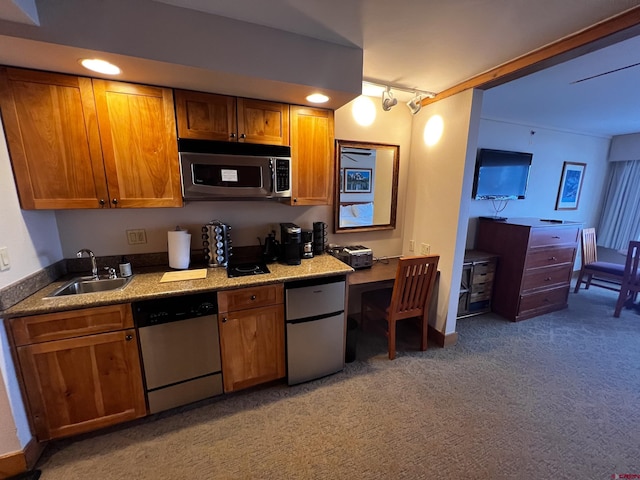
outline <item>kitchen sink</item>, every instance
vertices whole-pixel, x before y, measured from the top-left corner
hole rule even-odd
[[[48,296],[50,297],[58,297],[67,295],[71,295],[121,290],[134,278],[131,276],[124,278],[108,278],[95,280],[89,277],[84,277],[74,278],[57,289]]]

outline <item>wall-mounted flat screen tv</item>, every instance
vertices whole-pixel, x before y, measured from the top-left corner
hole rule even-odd
[[[484,199],[498,199],[502,200],[513,199],[525,199],[529,175],[533,155],[530,153],[498,150],[482,148],[478,150],[473,191],[473,198],[477,200]]]

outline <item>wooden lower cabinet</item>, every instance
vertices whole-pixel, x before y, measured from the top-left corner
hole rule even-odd
[[[491,302],[493,286],[493,281],[498,257],[496,255],[474,250],[467,250],[465,253],[462,275],[457,318],[462,318],[477,315],[491,311]]]
[[[42,441],[88,432],[144,416],[146,409],[136,333],[131,322],[130,305],[121,322],[129,328],[101,333],[76,336],[69,338],[17,346],[16,351],[28,410],[37,440]],[[54,325],[64,321],[64,312],[28,317],[39,322],[27,322],[45,327],[49,318]],[[86,312],[88,318],[92,318],[92,311],[111,308],[115,316],[122,306],[113,306],[69,312],[71,319],[67,323],[80,318],[79,312]],[[24,325],[26,319],[14,319],[14,325]],[[95,329],[95,323],[89,320],[86,327]]]
[[[285,360],[283,285],[274,285],[242,289],[218,293],[218,303],[221,310],[218,316],[224,391],[227,393],[285,377],[286,373]],[[264,303],[266,298],[272,298],[271,305],[253,307],[252,302]],[[234,310],[222,311],[225,305],[234,304]],[[240,303],[229,298],[246,298],[246,302]]]

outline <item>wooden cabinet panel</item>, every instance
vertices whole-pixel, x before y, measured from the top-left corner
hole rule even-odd
[[[562,306],[566,306],[569,290],[569,285],[566,286],[542,291],[521,297],[518,312],[518,320],[529,318],[563,308]]]
[[[245,388],[285,377],[284,328],[284,306],[280,304],[267,307],[256,308],[234,312],[221,312],[219,316],[219,323],[223,380],[225,393]]]
[[[121,304],[93,308],[52,313],[11,319],[11,328],[15,344],[19,346],[79,336],[124,329],[133,327],[133,320],[130,304]]]
[[[330,205],[333,191],[334,148],[334,111],[300,106],[291,106],[291,143],[292,165],[292,196],[291,203],[295,205]]]
[[[25,209],[99,208],[108,197],[91,80],[87,78],[58,74],[10,68],[0,68],[0,107],[21,206]]]
[[[93,84],[98,116],[99,127],[111,204],[120,207],[182,207],[181,187],[174,112],[173,97],[171,89],[94,79]]]
[[[565,285],[569,284],[571,279],[572,269],[570,265],[562,265],[541,269],[527,270],[524,275],[522,285],[522,290],[523,292],[536,289],[543,289],[564,284]]]
[[[237,98],[237,105],[238,133],[238,141],[242,142],[281,145],[289,145],[290,140],[289,135],[289,105],[280,103],[253,99]]]
[[[36,435],[39,441],[82,433],[144,416],[146,411],[135,329],[119,331],[18,347],[18,356]]]
[[[532,229],[529,245],[530,248],[537,247],[566,244],[573,245],[578,241],[579,228],[575,226],[570,226],[566,227],[562,226],[553,226],[555,227],[539,228]]]
[[[204,139],[222,141],[236,141],[237,134],[236,97],[181,90],[175,90],[175,100],[178,134],[179,138]]]
[[[279,304],[283,303],[283,293],[284,291],[283,284],[269,285],[230,290],[218,292],[218,304],[220,312],[226,312],[271,305]]]
[[[575,247],[564,247],[562,248],[548,248],[533,250],[527,255],[525,266],[526,269],[540,268],[560,264],[573,264],[575,253]]]

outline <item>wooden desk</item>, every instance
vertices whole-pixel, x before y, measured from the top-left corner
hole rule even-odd
[[[398,257],[376,262],[370,268],[360,269],[348,275],[348,282],[349,286],[362,285],[368,285],[387,282],[394,282],[398,263]]]

